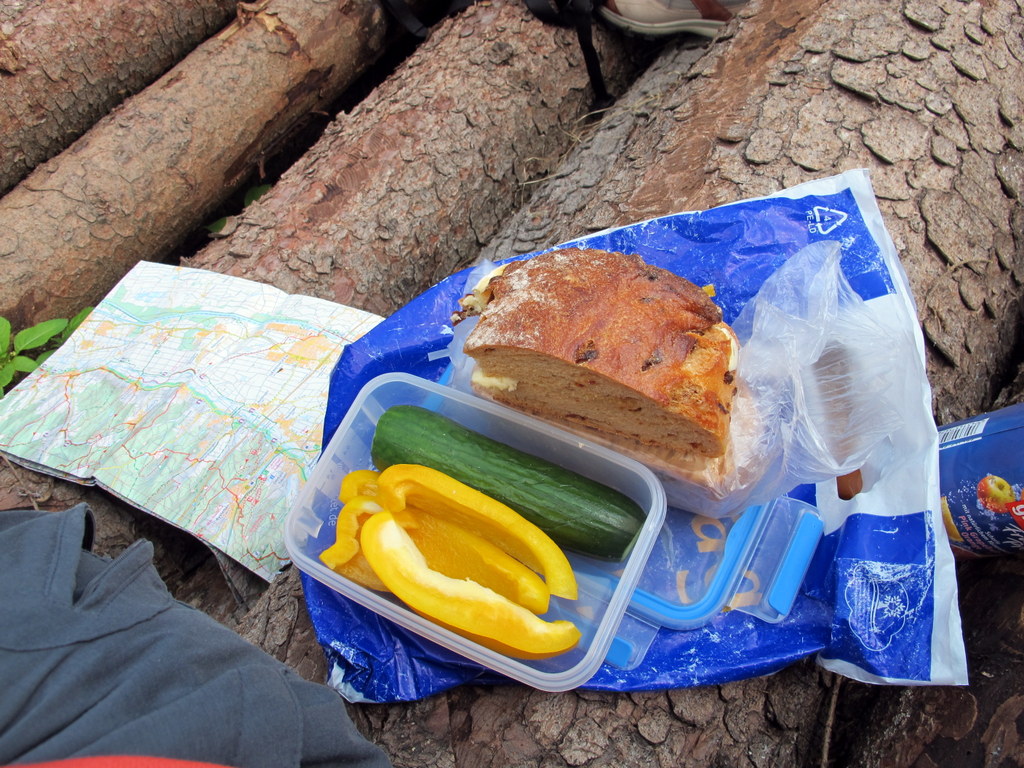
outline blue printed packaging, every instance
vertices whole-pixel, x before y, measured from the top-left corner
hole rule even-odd
[[[949,424],[939,432],[940,486],[943,516],[954,555],[964,558],[1024,553],[1024,459],[1019,449],[1024,430],[1024,403]]]

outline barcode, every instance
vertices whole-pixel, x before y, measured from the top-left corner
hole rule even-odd
[[[984,430],[988,417],[980,420],[946,428],[939,432],[939,444],[942,445],[951,442],[980,435]]]

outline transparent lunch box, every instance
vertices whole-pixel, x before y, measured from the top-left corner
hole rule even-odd
[[[781,621],[791,608],[823,530],[820,516],[812,505],[786,497],[751,507],[732,518],[710,519],[667,507],[664,490],[651,470],[634,460],[547,423],[454,388],[403,373],[389,373],[371,380],[358,394],[312,472],[286,521],[285,540],[292,561],[306,574],[385,618],[514,680],[547,691],[569,690],[585,684],[603,663],[629,669],[641,663],[659,628],[685,630],[703,626],[724,610],[739,609],[766,621]],[[545,620],[567,619],[575,623],[583,635],[574,650],[546,659],[517,659],[492,650],[437,625],[413,612],[393,595],[366,589],[324,566],[318,555],[335,541],[334,522],[342,504],[337,500],[341,479],[350,470],[371,468],[370,447],[377,419],[388,407],[408,403],[437,411],[471,429],[603,483],[634,499],[647,516],[626,561],[610,562],[566,551],[581,590],[577,601],[553,598]]]

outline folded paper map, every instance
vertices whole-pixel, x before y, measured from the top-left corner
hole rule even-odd
[[[201,270],[142,262],[124,278],[55,354],[0,401],[0,450],[12,460],[39,471],[84,484],[96,484],[136,506],[194,534],[216,550],[268,580],[287,563],[282,525],[298,490],[319,456],[330,372],[346,344],[358,338],[383,318],[321,299],[287,294],[267,285]]]

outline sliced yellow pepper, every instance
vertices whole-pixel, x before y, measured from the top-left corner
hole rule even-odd
[[[339,574],[362,586],[379,591],[387,591],[387,588],[367,561],[359,546],[359,531],[366,519],[382,510],[381,506],[373,497],[356,495],[350,496],[338,516],[336,527],[336,543],[322,552],[320,558],[323,563]]]
[[[548,611],[550,593],[545,583],[536,573],[502,550],[481,537],[443,518],[413,510],[406,509],[394,512],[393,516],[422,554],[429,568],[453,579],[471,580],[538,614]]]
[[[342,503],[347,503],[356,496],[364,496],[375,497],[377,493],[377,480],[380,473],[374,470],[367,469],[365,470],[356,470],[349,472],[343,477],[340,488],[339,499]]]
[[[336,543],[320,554],[321,561],[331,569],[362,586],[379,591],[386,591],[386,588],[359,550],[358,536],[363,520],[382,509],[375,499],[379,472],[372,470],[356,470],[348,473],[342,479],[338,498],[344,505],[338,517],[336,528]]]
[[[445,519],[475,533],[543,575],[551,594],[570,599],[577,599],[577,584],[571,565],[562,550],[538,527],[507,506],[439,471],[421,465],[397,464],[386,468],[377,479],[378,489],[377,499],[386,510],[392,512],[413,508]]]
[[[362,526],[360,542],[367,559],[390,590],[413,610],[437,623],[499,652],[522,658],[542,658],[562,653],[572,648],[579,640],[580,632],[570,621],[545,621],[522,606],[473,581],[454,579],[432,570],[410,536],[388,510],[368,517]]]
[[[504,551],[473,532],[443,518],[408,509],[399,511],[396,517],[425,557],[430,568],[452,578],[473,580],[524,606],[535,613],[544,613],[548,609],[550,593],[545,583],[536,573]],[[377,492],[377,472],[370,470],[357,470],[347,474],[342,481],[339,497],[345,504],[338,516],[335,544],[322,552],[319,559],[332,570],[365,587],[380,591],[388,591],[367,560],[359,545],[359,531],[367,518],[383,509],[378,500],[371,496]]]

